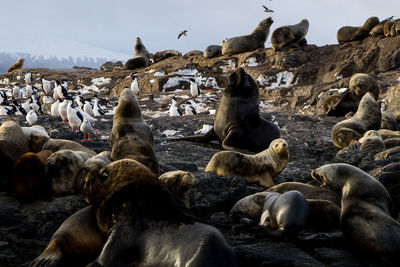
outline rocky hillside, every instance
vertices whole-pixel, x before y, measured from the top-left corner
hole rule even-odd
[[[196,144],[183,141],[171,142],[169,136],[190,135],[213,124],[213,110],[217,108],[221,88],[225,88],[225,78],[235,67],[242,66],[257,82],[261,92],[260,107],[261,114],[275,123],[281,130],[281,135],[289,144],[289,163],[285,170],[275,179],[275,183],[290,181],[311,182],[310,173],[312,169],[339,160],[335,157],[338,150],[332,143],[330,133],[334,124],[343,119],[323,115],[320,104],[322,97],[347,87],[351,75],[358,72],[370,73],[376,77],[381,90],[381,100],[394,90],[400,76],[400,36],[391,38],[379,38],[371,37],[359,42],[321,47],[307,46],[303,49],[293,49],[277,52],[267,49],[232,56],[207,59],[201,56],[172,57],[145,68],[133,71],[138,75],[141,93],[138,97],[146,122],[152,127],[156,142],[155,150],[159,161],[176,168],[192,172],[196,180],[190,195],[190,207],[194,214],[220,229],[231,246],[235,249],[241,266],[367,266],[392,265],[357,251],[349,245],[339,229],[328,231],[309,229],[300,232],[295,240],[273,240],[254,222],[234,220],[227,214],[236,201],[248,195],[265,189],[255,184],[247,184],[245,180],[239,177],[228,179],[203,171],[213,154],[220,150],[217,144]],[[15,266],[31,260],[39,255],[56,229],[68,216],[86,205],[80,194],[53,198],[23,204],[5,192],[0,192],[0,266]],[[101,70],[78,68],[66,70],[44,69],[23,69],[33,74],[35,84],[40,87],[40,76],[49,80],[64,79],[68,81],[70,91],[79,92],[85,97],[91,97],[95,94],[100,98],[100,102],[110,113],[119,93],[124,88],[130,86],[132,71],[124,70],[109,63]],[[110,149],[108,137],[112,126],[112,115],[105,115],[94,124],[100,134],[94,136],[92,142],[81,142],[83,135],[69,132],[68,126],[58,124],[59,119],[46,115],[40,115],[37,124],[44,126],[53,138],[62,138],[77,141],[99,152]],[[203,91],[203,97],[196,100],[201,112],[195,116],[170,117],[166,114],[173,94],[178,97],[178,103],[185,103],[189,97],[189,78],[195,78]],[[7,90],[17,81],[24,85],[22,73],[16,72],[0,75],[0,90]],[[360,155],[356,164],[370,170],[374,166],[369,163],[367,155]],[[10,118],[25,126],[25,118],[21,116],[0,116],[0,123]]]

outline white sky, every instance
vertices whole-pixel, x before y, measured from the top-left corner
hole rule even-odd
[[[345,25],[358,26],[363,24],[368,17],[376,16],[381,20],[400,12],[400,0],[272,0],[205,0],[201,1],[183,0],[63,0],[0,0],[1,11],[0,22],[0,29],[1,39],[13,42],[16,35],[33,35],[39,38],[46,35],[49,41],[60,36],[90,44],[98,47],[132,55],[135,40],[138,35],[148,50],[153,53],[166,49],[174,49],[184,53],[190,50],[203,50],[210,44],[220,44],[223,39],[231,37],[250,33],[262,19],[272,15],[274,21],[270,33],[279,26],[298,23],[302,18],[309,19],[310,25],[306,38],[309,44],[315,44],[319,46],[336,43],[336,33],[339,28]],[[184,29],[188,30],[188,35],[178,40],[177,35]],[[264,13],[262,4],[275,11],[274,13]],[[30,46],[28,40],[25,46]],[[266,48],[271,45],[266,42]],[[0,53],[6,48],[0,48]]]

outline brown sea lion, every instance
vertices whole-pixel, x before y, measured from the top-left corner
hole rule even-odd
[[[245,216],[249,218],[254,220],[259,221],[261,215],[263,211],[263,209],[265,197],[267,195],[267,191],[262,191],[264,192],[259,192],[245,197],[236,202],[234,206],[232,207],[230,211],[230,215],[233,217],[239,217],[244,215]]]
[[[385,149],[385,145],[381,135],[380,135],[378,131],[374,130],[368,130],[359,140],[360,146],[360,150],[365,153],[369,153],[374,151],[377,152],[381,151]]]
[[[304,42],[305,37],[308,31],[309,23],[307,19],[302,19],[298,24],[282,26],[275,29],[271,36],[271,45],[274,51],[277,51],[292,47],[299,47],[299,43]]]
[[[395,22],[395,20],[388,20],[384,25],[384,31],[383,29],[385,37],[390,37],[391,35],[391,28],[392,26]]]
[[[217,57],[222,55],[222,46],[218,45],[210,45],[209,47],[208,45],[204,51],[203,56],[207,58],[212,58]]]
[[[277,126],[271,122],[260,117],[259,110],[259,91],[257,85],[250,75],[246,74],[242,68],[238,68],[229,76],[226,88],[223,92],[217,110],[213,128],[204,135],[197,135],[174,139],[177,140],[183,140],[199,142],[207,142],[215,140],[220,141],[223,149],[228,150],[241,151],[244,149],[254,152],[259,152],[268,148],[272,140],[279,138],[280,134]]]
[[[164,50],[160,51],[157,51],[153,56],[154,63],[156,63],[160,61],[164,60],[170,57],[176,56],[177,57],[181,57],[182,55],[179,51],[175,50]]]
[[[20,69],[24,66],[23,65],[25,59],[21,58],[19,58],[8,70],[8,72],[11,72],[15,70]]]
[[[127,159],[122,159],[109,164],[98,172],[90,172],[86,179],[84,194],[86,200],[90,202],[96,211],[96,220],[100,230],[108,238],[100,254],[89,266],[108,266],[129,265],[133,264],[141,266],[168,266],[176,264],[177,258],[182,265],[193,266],[237,266],[236,254],[228,245],[220,232],[214,227],[198,222],[189,212],[172,194],[160,180],[146,167],[135,160]]]
[[[150,58],[151,56],[143,44],[141,39],[137,36],[134,51],[134,57],[128,60],[125,64],[123,68],[131,70],[142,67],[147,67],[150,63]]]
[[[350,80],[349,83],[349,90],[353,92],[354,92],[358,99],[360,101],[363,96],[368,92],[372,93],[376,101],[377,99],[378,101],[380,90],[378,84],[375,78],[368,74],[362,73],[357,73],[352,75]]]
[[[229,38],[227,41],[222,44],[222,55],[231,55],[246,52],[254,51],[260,48],[264,48],[264,44],[266,41],[269,33],[270,27],[273,22],[272,18],[270,17],[261,21],[251,34],[247,35]]]
[[[174,171],[170,171],[163,174],[159,176],[160,181],[164,183],[171,192],[180,200],[181,200],[184,205],[189,208],[189,193],[191,188],[195,181],[194,176],[189,172],[178,170]]]
[[[150,128],[144,120],[141,111],[140,106],[132,90],[126,88],[121,92],[117,108],[115,110],[113,117],[113,125],[110,136],[111,146],[111,160],[114,161],[125,158],[130,158],[138,161],[148,167],[154,174],[159,175],[159,166],[158,161],[154,152],[154,140],[152,132]]]
[[[222,151],[215,154],[209,162],[205,170],[207,172],[213,172],[228,178],[235,176],[243,177],[250,183],[255,182],[263,186],[268,188],[274,185],[273,178],[283,171],[283,169],[287,166],[289,158],[289,148],[287,142],[283,139],[275,139],[270,144],[269,148],[254,155],[249,155],[234,151]]]
[[[336,124],[333,128],[331,133],[333,144],[338,147],[341,148],[347,147],[351,142],[355,142],[364,135],[367,130],[374,129],[376,130],[379,129],[381,122],[381,115],[380,108],[371,92],[367,92],[362,98],[359,104],[358,109],[354,116],[348,119],[342,121]]]
[[[368,174],[358,168],[348,164],[343,163],[325,164],[324,165],[312,171],[312,177],[322,185],[335,188],[342,191],[340,226],[345,237],[362,250],[383,257],[399,259],[400,251],[400,223],[395,220],[391,217],[391,212],[392,202],[389,193],[380,182]]]
[[[306,227],[309,228],[321,230],[325,230],[338,229],[340,226],[340,220],[341,208],[337,205],[329,200],[321,199],[307,199],[308,204],[309,208],[309,215],[307,221]]]
[[[374,26],[370,32],[370,35],[376,37],[380,36],[384,36],[384,26],[386,23],[387,22],[391,20],[391,18],[389,18],[379,22],[376,26]]]
[[[375,27],[379,22],[379,19],[376,17],[371,17],[366,20],[366,21],[363,26],[359,27],[347,26],[345,26],[339,29],[337,33],[337,40],[339,44],[360,40],[362,40],[368,37],[370,32],[374,26]]]

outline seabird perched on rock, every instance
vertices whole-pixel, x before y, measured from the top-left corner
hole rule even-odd
[[[13,98],[18,99],[22,98],[22,92],[19,86],[18,87],[18,83],[15,83],[13,88],[12,90],[12,94]]]
[[[59,80],[56,80],[56,86],[55,91],[57,92],[58,98],[63,99],[65,99],[67,97],[68,93],[67,88],[63,85],[65,84],[61,84]]]
[[[84,138],[80,141],[91,141],[90,137],[90,133],[93,132],[95,132],[95,130],[92,126],[89,120],[85,118],[80,126],[80,131],[83,132],[84,136]],[[87,139],[86,137],[87,135]]]
[[[51,106],[51,115],[57,117],[55,116],[59,116],[60,115],[58,111],[59,106],[60,102],[58,98]]]
[[[25,109],[20,105],[16,99],[13,102],[12,108],[15,115],[27,115],[27,113]]]
[[[37,121],[37,116],[36,112],[32,109],[33,110],[30,110],[26,116],[26,120],[30,126],[34,125]]]
[[[31,97],[33,92],[32,85],[28,85],[30,84],[26,85],[25,90],[25,97],[29,98]]]
[[[140,91],[138,83],[138,80],[136,75],[132,75],[132,77],[130,77],[134,80],[131,82],[131,86],[130,87],[132,91],[133,91],[135,95],[138,95]]]
[[[98,103],[98,99],[96,97],[95,102],[93,108],[93,116],[97,117],[100,116],[101,116],[105,114],[104,110],[102,110]]]
[[[69,124],[71,127],[71,131],[75,132],[75,133],[79,132],[79,128],[83,120],[83,117],[80,111],[72,107],[72,100],[67,100],[68,104],[67,105],[67,116]]]
[[[41,104],[40,101],[36,101],[32,96],[31,99],[31,103],[30,105],[32,109],[34,109],[37,114],[38,114],[40,113],[38,112],[43,113],[41,108]]]
[[[199,94],[200,96],[200,91],[199,87],[195,81],[195,79],[191,78],[189,79],[190,83],[190,91],[193,98],[198,96]]]
[[[186,35],[187,31],[188,30],[183,30],[185,31],[180,32],[177,38],[177,39],[181,39],[179,38],[183,35],[186,36],[188,35]]]
[[[42,87],[45,94],[50,95],[52,93],[51,82],[43,78],[42,79]]]
[[[84,104],[86,103],[85,99],[81,96],[80,95],[76,95],[75,98],[75,102],[78,106],[78,107],[82,109],[84,108]]]
[[[58,112],[62,119],[62,122],[59,123],[64,124],[68,123],[67,108],[68,104],[67,100],[65,100],[61,102],[60,103],[58,106]]]
[[[192,106],[191,102],[187,101],[189,102],[186,102],[185,111],[185,115],[195,115],[197,114],[196,109]]]
[[[169,109],[169,116],[182,116],[182,112],[180,111],[176,105],[177,105],[177,101],[175,97],[172,97],[172,101],[171,105]]]
[[[29,99],[27,99],[23,104],[22,102],[21,106],[26,112],[27,113],[31,110],[31,106],[30,105],[32,101],[30,97]]]
[[[24,78],[27,85],[32,85],[32,74],[30,73],[26,73]]]
[[[88,101],[86,101],[83,107],[83,111],[90,115],[91,116],[93,116],[93,110],[90,102]]]
[[[7,105],[5,106],[9,105],[9,104],[6,93],[4,91],[0,91],[0,105]]]

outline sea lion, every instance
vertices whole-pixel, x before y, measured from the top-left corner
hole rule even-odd
[[[322,100],[322,109],[324,113],[325,114],[329,116],[344,116],[350,112],[355,112],[357,109],[359,103],[359,99],[358,98],[352,91],[348,90],[347,90],[341,94],[337,93],[335,93],[326,97]]]
[[[393,37],[397,35],[398,35],[399,24],[400,20],[395,20],[391,27],[390,28],[390,36]]]
[[[390,37],[391,35],[391,29],[392,25],[396,22],[393,20],[388,20],[384,25],[384,31],[383,29],[385,37]]]
[[[331,134],[332,140],[334,145],[340,148],[343,148],[347,146],[352,142],[356,141],[363,136],[366,131],[372,129],[379,129],[381,122],[381,113],[380,108],[371,92],[367,92],[362,98],[359,104],[357,111],[352,118],[347,119],[340,122],[335,125],[332,130]]]
[[[363,96],[368,92],[371,92],[376,100],[378,100],[380,91],[379,88],[378,84],[375,78],[368,74],[362,73],[357,73],[352,75],[350,80],[349,83],[349,90],[354,93],[357,97],[358,101],[360,101]]]
[[[391,130],[400,130],[400,109],[390,109],[382,111],[382,115],[381,128]]]
[[[203,55],[203,52],[199,50],[192,50],[190,51],[185,54],[184,55],[183,57],[198,56]]]
[[[189,172],[178,170],[174,171],[170,171],[163,174],[159,176],[159,180],[164,183],[171,192],[180,200],[181,200],[184,205],[189,208],[189,192],[191,188],[195,181],[194,176]]]
[[[310,228],[320,230],[325,230],[338,229],[340,226],[340,220],[341,208],[337,205],[329,200],[321,199],[306,199],[309,207],[309,213],[306,225],[306,228]]]
[[[181,57],[182,55],[179,51],[175,50],[164,50],[156,52],[153,56],[154,63],[156,63],[158,62],[174,56]]]
[[[11,193],[16,197],[24,202],[32,202],[40,198],[49,196],[50,180],[46,177],[45,172],[45,162],[52,152],[48,150],[45,150],[38,153],[27,152],[16,159],[13,165],[11,188],[12,186]]]
[[[45,166],[45,171],[46,175],[51,182],[51,191],[52,195],[57,196],[69,194],[73,194],[82,191],[82,187],[79,188],[78,185],[83,185],[84,173],[82,173],[85,161],[89,159],[91,155],[85,152],[79,151],[75,151],[67,149],[63,149],[57,151],[50,155],[46,161]]]
[[[140,106],[132,90],[125,88],[120,95],[118,105],[115,110],[113,117],[113,125],[110,136],[111,146],[111,160],[114,161],[125,158],[130,158],[138,161],[148,167],[154,174],[159,175],[159,166],[158,161],[154,152],[154,138],[151,130],[144,120],[141,111]]]
[[[137,36],[134,51],[134,57],[128,60],[125,64],[123,68],[131,70],[142,67],[146,67],[149,65],[151,56],[143,44],[140,38],[138,37]]]
[[[400,146],[400,138],[389,138],[385,140],[384,139],[384,144],[386,149],[398,146]]]
[[[380,256],[391,258],[399,258],[400,248],[400,223],[395,220],[391,217],[391,210],[392,202],[389,193],[380,182],[368,174],[358,168],[348,164],[342,163],[333,163],[324,165],[312,171],[311,176],[322,185],[339,189],[342,193],[342,207],[340,219],[340,226],[344,236],[362,250]]]
[[[377,131],[381,136],[383,140],[385,140],[391,138],[400,138],[400,131],[395,131],[387,129],[380,129]]]
[[[245,197],[236,202],[234,206],[232,207],[230,211],[230,215],[235,218],[236,217],[240,217],[244,215],[249,218],[258,221],[263,211],[264,201],[267,194],[267,193],[268,192],[264,191],[263,192],[259,192]]]
[[[23,65],[25,59],[23,58],[19,58],[8,70],[8,72],[11,72],[15,70],[20,69],[24,66]]]
[[[249,155],[233,151],[222,151],[215,154],[209,162],[205,170],[207,172],[212,172],[229,178],[235,176],[243,177],[250,183],[255,182],[263,186],[268,188],[274,185],[273,178],[277,176],[287,166],[289,158],[289,150],[287,142],[283,139],[275,139],[270,143],[269,148],[255,155]]]
[[[279,129],[275,124],[260,117],[259,110],[259,91],[257,85],[250,75],[246,74],[243,68],[237,68],[228,78],[227,85],[222,94],[217,110],[213,128],[208,131],[205,135],[197,135],[174,139],[177,140],[183,140],[199,142],[208,142],[214,140],[221,141],[223,149],[240,151],[244,149],[254,152],[259,152],[268,148],[271,141],[280,137]]]
[[[383,140],[381,136],[378,131],[374,130],[368,130],[359,140],[360,146],[360,150],[365,153],[376,152],[378,152],[385,149],[385,145]]]
[[[32,267],[47,266],[84,266],[94,260],[99,254],[105,242],[105,236],[100,230],[95,219],[95,211],[91,205],[78,211],[66,219],[52,236],[46,249],[35,259],[28,265]]]
[[[273,22],[272,18],[270,17],[261,21],[253,31],[251,34],[247,35],[230,38],[222,44],[222,55],[231,55],[246,52],[254,51],[260,48],[264,48],[264,44],[266,41],[269,33],[270,27]]]
[[[86,178],[84,196],[87,201],[92,204],[96,212],[96,220],[101,232],[108,237],[99,256],[88,266],[106,266],[129,265],[133,264],[141,266],[170,266],[175,265],[177,260],[184,266],[237,266],[236,254],[228,245],[220,232],[214,227],[198,222],[196,218],[190,215],[189,210],[183,206],[179,202],[153,172],[141,163],[131,159],[123,159],[114,162],[104,167],[98,172],[90,172]]]
[[[218,45],[208,45],[204,51],[203,56],[207,58],[211,58],[221,56],[222,54],[222,46]]]
[[[27,140],[20,126],[15,122],[10,120],[1,124],[0,129],[0,165],[1,173],[0,184],[0,188],[4,187],[8,189],[12,173],[12,167],[16,159],[23,154],[29,151]]]
[[[329,201],[339,206],[340,206],[340,197],[336,193],[331,190],[308,184],[297,182],[283,182],[272,187],[267,190],[269,192],[277,192],[282,194],[288,191],[295,190],[299,191],[304,195],[306,199],[320,199]]]
[[[370,34],[372,36],[376,37],[380,36],[384,36],[384,26],[386,23],[387,22],[391,20],[391,18],[389,18],[382,21],[381,21],[375,26],[371,29]]]
[[[282,194],[274,192],[268,192],[265,197],[263,209],[259,224],[267,227],[267,233],[273,236],[280,237],[284,235],[291,236],[304,228],[307,222],[309,211],[308,203],[303,194],[296,190],[292,190]]]
[[[374,26],[375,27],[379,22],[379,19],[376,17],[371,17],[366,20],[366,21],[363,26],[360,27],[346,26],[340,28],[337,33],[337,40],[339,44],[360,40],[362,40],[368,37],[370,32]]]
[[[49,136],[46,130],[43,126],[37,125],[32,125],[34,126],[26,127],[21,127],[27,139],[28,139],[29,135],[33,133],[38,133],[36,134],[42,135],[46,137],[50,137]]]
[[[282,26],[274,30],[271,36],[271,45],[274,51],[277,51],[292,47],[299,47],[299,43],[302,42],[304,43],[303,39],[304,40],[309,28],[309,23],[307,19],[303,19],[298,24]]]
[[[38,152],[42,150],[49,150],[55,152],[63,149],[67,149],[75,151],[80,151],[85,152],[93,156],[97,154],[96,152],[74,141],[63,139],[57,139],[49,138],[37,133],[33,133],[28,136],[28,142],[31,152]]]

